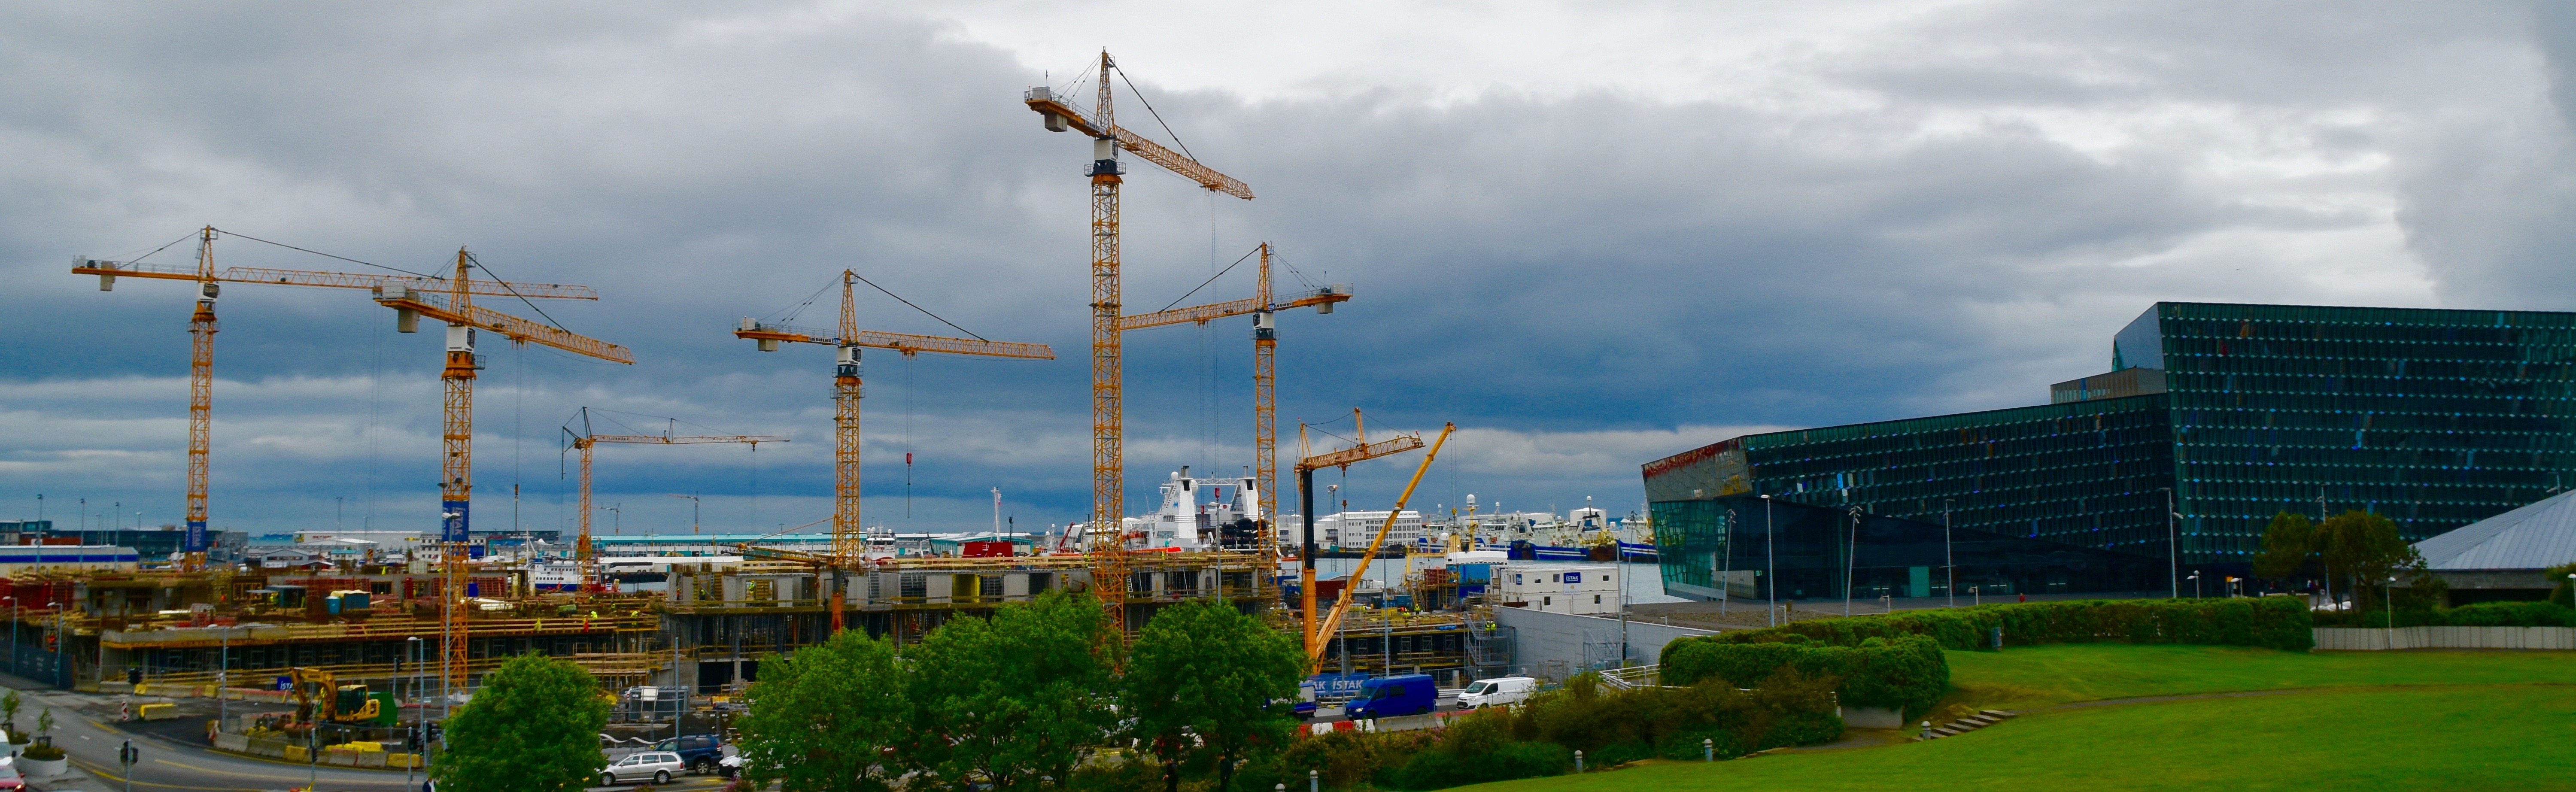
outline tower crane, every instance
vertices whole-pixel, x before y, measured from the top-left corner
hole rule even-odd
[[[100,291],[111,291],[119,277],[193,281],[199,284],[190,324],[192,337],[184,549],[192,566],[200,561],[207,544],[213,339],[219,328],[214,309],[222,283],[368,289],[396,286],[416,289],[461,287],[472,294],[524,296],[530,298],[596,300],[593,290],[579,285],[474,281],[452,284],[430,277],[242,267],[215,268],[213,242],[224,232],[207,225],[198,231],[199,245],[195,265],[180,266],[74,258],[72,274],[98,276]]]
[[[579,412],[580,432],[566,426],[562,429],[569,437],[571,447],[579,451],[579,532],[575,547],[575,557],[579,570],[582,591],[590,591],[595,585],[595,554],[592,537],[592,465],[593,447],[600,443],[662,445],[677,445],[739,443],[756,446],[764,442],[789,442],[788,437],[772,435],[746,436],[676,436],[667,432],[663,435],[598,434],[592,431],[587,406]]]
[[[1115,581],[1114,585],[1094,585],[1107,611],[1112,634],[1124,640],[1126,575],[1123,529],[1123,434],[1120,192],[1124,167],[1117,154],[1124,149],[1209,189],[1249,201],[1255,196],[1246,184],[1115,124],[1111,83],[1116,63],[1105,49],[1099,59],[1096,102],[1089,115],[1053,94],[1051,86],[1030,87],[1024,96],[1024,104],[1042,115],[1044,128],[1051,132],[1078,131],[1093,138],[1093,159],[1083,173],[1091,183],[1091,278],[1094,463],[1093,498],[1087,541],[1096,559],[1094,581]]]
[[[471,454],[473,384],[482,363],[475,351],[477,330],[494,332],[516,345],[532,343],[615,363],[633,364],[633,357],[627,348],[473,304],[471,297],[480,292],[467,288],[470,267],[479,266],[462,246],[455,257],[455,277],[436,290],[415,288],[403,283],[376,287],[374,297],[379,304],[397,311],[397,332],[416,333],[419,318],[426,317],[446,324],[446,348],[441,378],[444,384],[441,494],[446,612],[443,627],[447,668],[443,679],[450,692],[462,689],[469,675],[464,594],[470,532]]]
[[[830,330],[757,322],[746,317],[733,334],[738,338],[754,340],[759,351],[777,352],[780,343],[807,343],[838,347],[835,375],[835,501],[832,548],[829,558],[836,576],[856,568],[864,556],[865,539],[861,516],[861,459],[860,402],[862,398],[861,351],[863,347],[895,350],[910,359],[921,352],[1025,359],[1054,359],[1048,345],[858,330],[855,306],[856,271],[844,270],[841,278],[844,289],[837,328]],[[845,626],[840,581],[835,579],[830,596],[831,628],[836,633]]]
[[[1260,492],[1262,520],[1256,534],[1259,551],[1271,575],[1276,573],[1278,550],[1276,538],[1277,492],[1275,362],[1275,313],[1292,308],[1314,307],[1318,313],[1330,314],[1335,304],[1350,300],[1353,292],[1347,284],[1332,284],[1288,296],[1284,302],[1275,301],[1271,273],[1272,244],[1265,242],[1258,246],[1259,267],[1254,298],[1121,317],[1121,331],[1188,323],[1204,324],[1215,319],[1246,315],[1254,315],[1254,348],[1256,480]]]
[[[1313,471],[1323,467],[1345,468],[1355,463],[1424,447],[1418,434],[1405,434],[1374,444],[1367,442],[1362,422],[1358,444],[1322,455],[1305,457],[1296,466],[1304,507],[1305,530],[1301,597],[1305,646],[1310,669],[1320,667],[1326,636],[1337,631],[1353,599],[1356,588],[1446,440],[1456,429],[1454,423],[1445,424],[1369,545],[1339,595],[1328,617],[1318,623],[1314,584]],[[1301,454],[1304,446],[1304,428],[1301,424]]]

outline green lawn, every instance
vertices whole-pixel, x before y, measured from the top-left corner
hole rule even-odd
[[[2018,648],[1997,652],[1947,652],[1955,693],[1945,701],[1945,710],[2020,709],[2077,701],[2214,692],[2352,686],[2513,684],[2537,682],[2576,683],[2576,653],[2439,651],[2307,653],[2230,647],[2094,644]]]
[[[2035,714],[1956,738],[1875,748],[1787,753],[1719,763],[1650,763],[1614,771],[1461,788],[1498,792],[1561,790],[1732,790],[1774,788],[1811,790],[2036,789],[2576,789],[2568,764],[2576,754],[2576,687],[2560,685],[2490,685],[2444,687],[2349,689],[2082,708]],[[2127,694],[2174,691],[2148,678],[2071,689]],[[2296,686],[2295,674],[2246,672],[2242,678],[2270,687]],[[2576,663],[2576,655],[2552,653],[2559,663]]]

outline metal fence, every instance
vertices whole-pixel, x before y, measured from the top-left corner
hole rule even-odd
[[[2391,629],[2353,628],[2313,628],[2316,650],[2363,651],[2436,648],[2489,649],[2576,650],[2576,628],[2552,627],[2417,626]]]

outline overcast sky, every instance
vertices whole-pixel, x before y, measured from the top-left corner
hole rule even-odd
[[[993,487],[1020,528],[1078,520],[1088,501],[1085,140],[1047,132],[1019,100],[1027,85],[1076,86],[1106,46],[1123,65],[1119,119],[1251,184],[1257,201],[1218,197],[1138,161],[1125,190],[1127,301],[1132,313],[1170,304],[1265,239],[1284,255],[1280,284],[1354,283],[1358,297],[1333,314],[1281,316],[1281,419],[1290,458],[1298,419],[1347,437],[1353,406],[1379,431],[1461,426],[1416,505],[1637,509],[1639,463],[1740,433],[2042,403],[2046,384],[2106,370],[2111,333],[2158,299],[2571,310],[2571,125],[2576,19],[2548,4],[2338,2],[2308,3],[1184,3],[8,4],[0,12],[0,517],[79,519],[172,524],[182,512],[189,287],[126,279],[112,293],[66,271],[74,255],[127,260],[208,226],[386,266],[429,272],[466,247],[503,278],[594,285],[601,301],[542,305],[564,327],[633,348],[631,368],[489,342],[477,408],[476,528],[570,526],[560,426],[587,405],[604,431],[790,435],[790,444],[599,450],[599,531],[687,531],[697,493],[708,530],[778,529],[829,516],[830,352],[813,346],[761,355],[726,332],[743,317],[783,317],[848,267],[979,335],[1054,345],[1059,361],[868,357],[866,521],[907,529],[967,529],[990,521]],[[224,292],[216,357],[212,522],[231,529],[430,528],[436,517],[439,335],[404,335],[361,292],[239,285]],[[1130,498],[1140,512],[1179,465],[1237,473],[1252,462],[1249,319],[1136,332],[1128,344]],[[218,265],[365,269],[228,235],[215,244]],[[864,328],[955,335],[946,325],[871,291],[859,297]],[[1349,475],[1353,508],[1386,508],[1410,461],[1373,463]],[[1248,263],[1190,296],[1191,303],[1250,296]],[[829,326],[838,296],[827,290],[799,322]],[[193,241],[147,259],[185,265]]]

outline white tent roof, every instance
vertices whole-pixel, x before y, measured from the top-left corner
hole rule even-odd
[[[2415,544],[2432,570],[2541,569],[2576,562],[2576,491],[2569,491],[2453,530]]]

